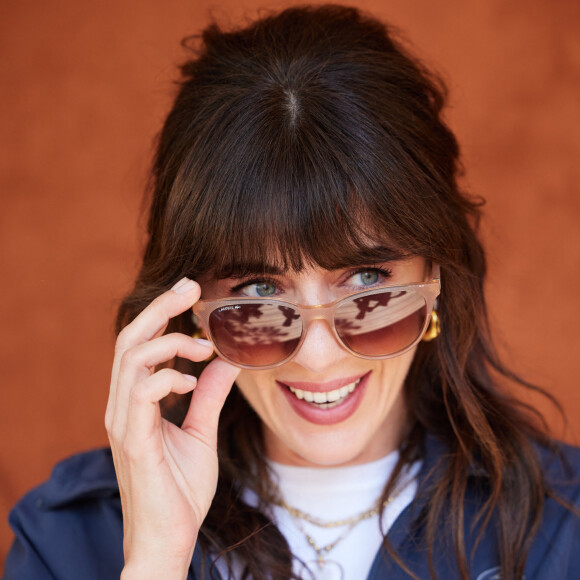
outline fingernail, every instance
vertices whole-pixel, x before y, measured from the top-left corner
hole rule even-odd
[[[209,347],[213,348],[213,343],[210,341],[205,339],[199,338],[195,338],[194,340],[199,344],[203,346]]]
[[[195,285],[193,281],[186,277],[184,278],[174,285],[174,286],[171,290],[177,294],[183,294],[193,289]]]
[[[187,374],[182,375],[190,382],[195,384],[196,382],[197,384],[197,378],[194,376]]]

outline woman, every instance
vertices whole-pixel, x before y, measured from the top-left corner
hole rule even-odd
[[[578,452],[550,442],[537,416],[503,389],[508,381],[524,384],[500,364],[489,338],[483,290],[486,260],[475,233],[479,204],[460,191],[456,181],[459,165],[457,141],[441,119],[443,85],[403,50],[383,25],[348,7],[292,8],[228,34],[210,25],[194,58],[183,65],[180,89],[160,136],[154,169],[147,247],[135,288],[122,302],[106,422],[112,449],[78,456],[58,466],[51,481],[28,496],[11,515],[18,538],[7,562],[6,578],[228,578],[538,578],[572,578],[578,567]]]

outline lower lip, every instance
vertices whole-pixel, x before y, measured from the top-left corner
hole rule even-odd
[[[299,399],[285,386],[281,384],[278,385],[292,408],[300,417],[312,423],[323,425],[332,425],[344,421],[354,414],[363,399],[371,372],[370,371],[362,377],[353,392],[348,395],[342,403],[335,407],[328,409],[321,409],[303,400]]]

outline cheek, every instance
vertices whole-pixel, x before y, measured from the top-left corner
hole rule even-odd
[[[268,391],[266,387],[268,380],[264,373],[258,373],[254,371],[242,370],[236,379],[236,383],[241,393],[255,411],[261,416],[260,410],[265,406],[266,399],[268,398]]]
[[[379,370],[379,388],[383,396],[392,399],[402,394],[404,384],[415,354],[415,348],[413,350],[395,358],[386,360],[381,363]]]

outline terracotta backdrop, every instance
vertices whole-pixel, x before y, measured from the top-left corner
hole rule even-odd
[[[6,519],[9,508],[25,490],[45,479],[56,460],[78,451],[106,444],[103,420],[114,340],[112,322],[118,300],[128,288],[136,268],[141,240],[140,202],[154,137],[168,108],[182,37],[199,31],[212,15],[234,23],[261,7],[278,8],[288,4],[251,0],[99,0],[1,0],[0,9],[0,169],[1,310],[2,402],[0,409],[0,568],[11,538]],[[558,396],[572,425],[565,431],[562,420],[546,402],[537,400],[558,436],[577,442],[574,427],[580,417],[580,392],[577,375],[580,352],[578,294],[580,287],[580,33],[580,3],[575,0],[488,0],[470,3],[459,0],[367,1],[358,4],[403,29],[419,53],[445,75],[452,93],[449,120],[463,146],[468,188],[488,198],[484,234],[490,257],[489,303],[496,334],[511,365]]]

